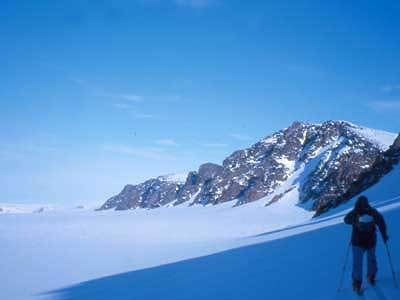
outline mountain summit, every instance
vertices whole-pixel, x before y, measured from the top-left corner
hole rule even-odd
[[[161,176],[136,185],[126,185],[121,193],[107,200],[100,209],[118,209],[155,208],[167,205],[173,206],[184,204],[217,204],[230,201],[236,206],[262,199],[268,206],[277,201],[285,201],[285,198],[297,198],[298,204],[319,214],[344,202],[375,183],[392,169],[393,165],[397,163],[400,151],[399,139],[395,134],[358,126],[345,121],[328,121],[321,124],[313,124],[301,122],[295,122],[287,128],[268,136],[250,147],[233,153],[223,161],[222,165],[208,163],[201,165],[198,171],[193,171],[188,174],[185,181],[173,180],[173,176]]]

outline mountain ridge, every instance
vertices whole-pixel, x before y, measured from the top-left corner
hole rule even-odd
[[[391,166],[399,161],[387,159],[387,152],[400,153],[399,147],[394,148],[396,134],[358,126],[347,121],[329,121],[319,124],[296,121],[286,128],[267,136],[248,148],[235,151],[220,164],[206,163],[200,166],[198,170],[189,172],[184,183],[171,180],[165,180],[163,175],[136,185],[126,185],[119,194],[107,200],[99,209],[113,209],[120,210],[142,208],[155,208],[167,205],[174,206],[186,203],[190,205],[199,204],[216,204],[232,201],[234,207],[262,199],[270,198],[265,205],[270,205],[277,201],[282,201],[287,195],[295,193],[299,200],[299,204],[319,214],[346,201],[356,193],[366,188],[390,171]],[[378,172],[373,172],[379,164]]]

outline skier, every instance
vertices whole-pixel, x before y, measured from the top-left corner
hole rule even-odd
[[[367,252],[367,276],[368,282],[372,285],[374,285],[376,280],[377,264],[375,252],[376,246],[376,226],[378,226],[384,242],[387,243],[388,238],[385,221],[382,215],[368,203],[368,199],[364,196],[360,196],[355,203],[354,209],[347,214],[344,219],[344,223],[352,225],[352,240],[351,238],[353,257],[353,268],[352,272],[353,290],[358,293],[361,293],[363,259],[364,253]]]

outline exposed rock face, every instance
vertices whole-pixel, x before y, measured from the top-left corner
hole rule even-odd
[[[151,179],[139,185],[127,185],[120,194],[109,199],[100,209],[114,209],[154,208],[165,205],[194,204],[216,204],[234,200],[234,206],[258,200],[269,195],[273,195],[277,188],[288,182],[294,182],[286,190],[275,195],[268,204],[278,201],[288,192],[296,188],[299,192],[299,203],[310,203],[309,207],[318,214],[338,205],[368,187],[391,170],[392,165],[398,162],[400,150],[400,140],[399,136],[389,149],[374,138],[374,132],[343,121],[329,121],[319,125],[295,122],[289,127],[265,138],[247,149],[236,151],[224,160],[222,165],[207,163],[200,166],[199,170],[190,172],[184,182],[175,182],[166,180],[162,177]],[[385,133],[386,140],[394,141],[395,136]]]
[[[191,203],[203,203],[201,200],[205,198],[212,180],[218,176],[223,173],[223,167],[219,165],[211,163],[206,163],[201,165],[198,172],[190,172],[188,176],[185,184],[180,191],[177,199],[174,203],[175,206],[184,202],[192,200]]]
[[[109,199],[100,209],[105,209],[114,208],[117,210],[122,210],[138,208],[154,208],[162,206],[170,202],[170,199],[176,199],[180,186],[178,183],[165,180],[161,177],[148,180],[147,181],[138,185],[126,185],[121,193]]]
[[[386,152],[385,155],[388,159],[395,163],[398,163],[400,159],[400,134],[399,134],[392,145],[390,147]]]
[[[388,150],[377,156],[371,167],[366,170],[358,178],[349,188],[345,193],[339,197],[337,201],[343,202],[355,196],[377,183],[382,178],[391,171],[395,165],[399,163],[400,159],[400,133],[394,142]],[[325,210],[320,210],[322,211],[316,213],[322,212]]]

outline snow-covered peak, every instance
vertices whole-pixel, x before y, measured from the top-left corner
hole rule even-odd
[[[260,142],[264,144],[278,144],[282,145],[286,143],[285,134],[287,138],[291,139],[294,137],[291,133],[296,132],[301,134],[297,138],[302,143],[304,143],[306,136],[311,132],[318,132],[322,133],[329,129],[335,128],[339,130],[336,134],[340,134],[341,130],[340,129],[351,132],[353,134],[375,145],[383,151],[387,150],[392,145],[398,134],[381,130],[360,126],[344,120],[331,120],[321,123],[314,123],[295,121],[288,127],[278,132],[263,138]],[[340,136],[335,137],[339,138]]]
[[[374,129],[363,127],[362,127],[352,124],[351,129],[353,132],[361,136],[365,139],[372,143],[377,145],[380,149],[384,151],[388,149],[393,143],[397,136],[397,134],[385,131]]]
[[[397,134],[395,133],[385,131],[366,127],[357,125],[348,121],[340,120],[331,120],[319,125],[315,124],[314,126],[323,126],[327,127],[328,126],[339,127],[344,128],[352,133],[373,144],[383,151],[387,150],[393,143],[397,136]]]

